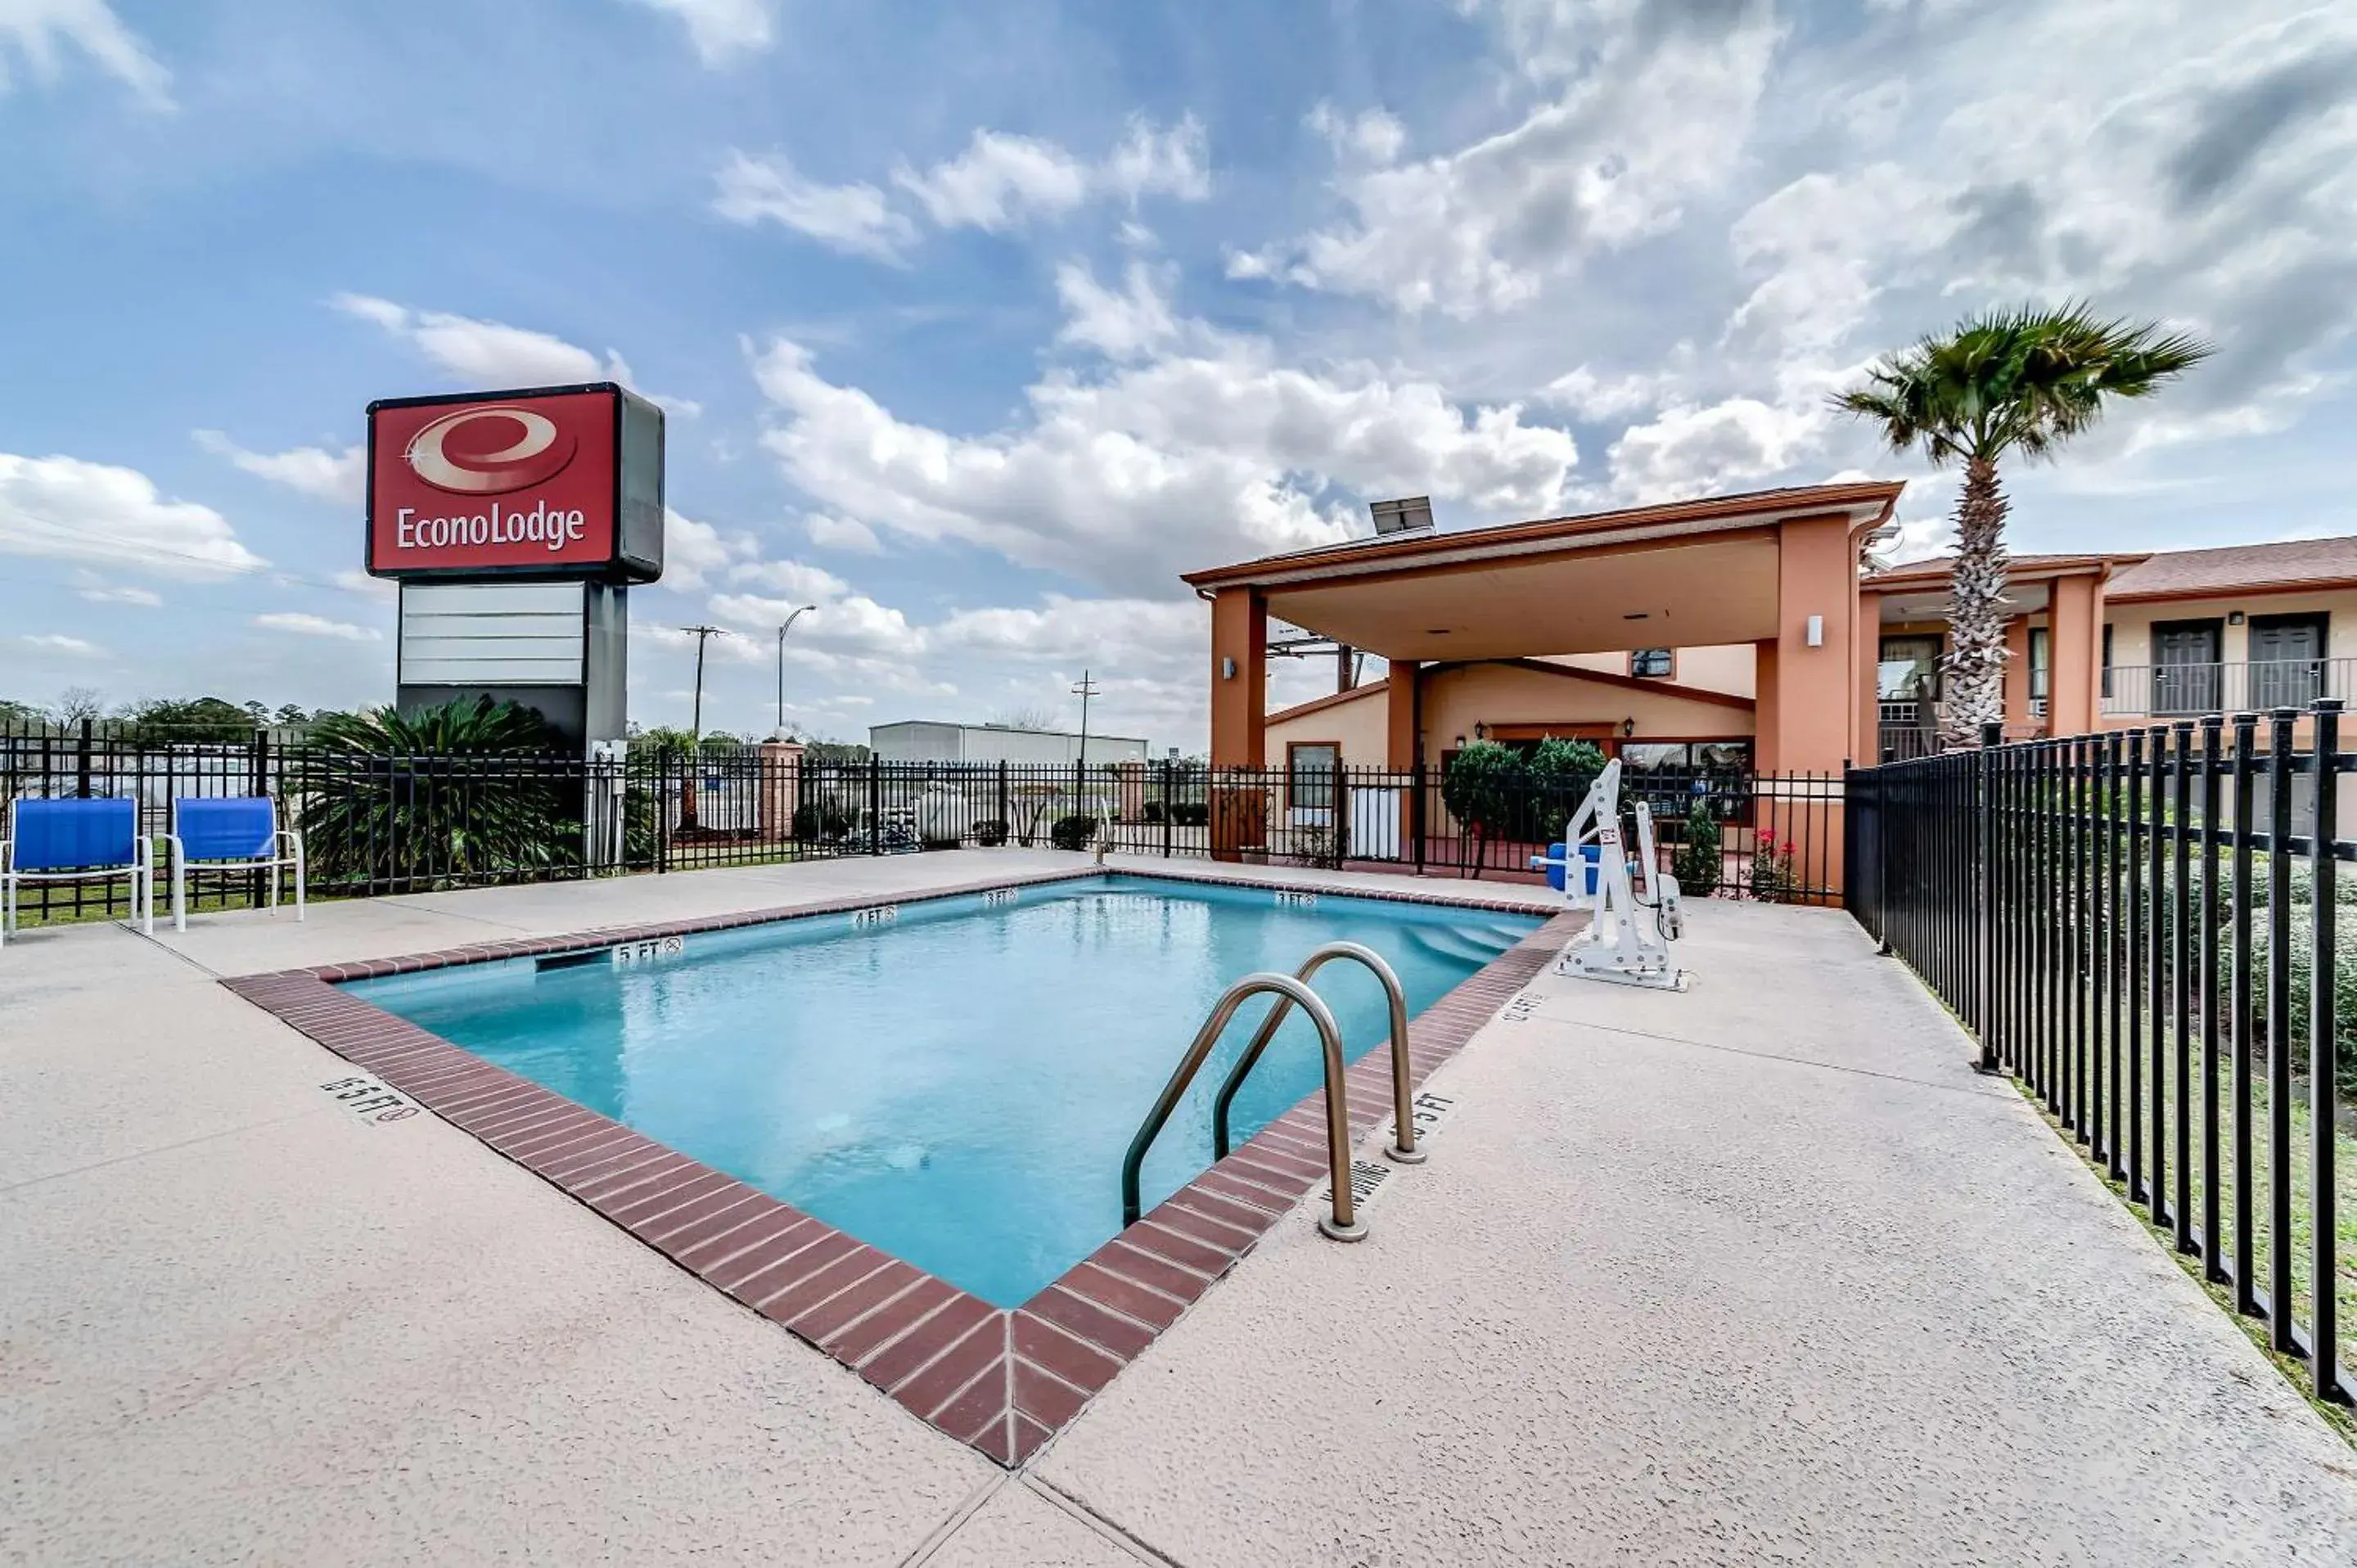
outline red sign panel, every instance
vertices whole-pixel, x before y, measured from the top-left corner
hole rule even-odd
[[[621,392],[608,389],[386,401],[370,409],[368,570],[380,575],[522,571],[564,573],[607,568],[618,559]]]

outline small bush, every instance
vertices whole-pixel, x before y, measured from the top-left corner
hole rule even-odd
[[[1164,820],[1165,812],[1163,801],[1156,800],[1148,800],[1143,803],[1140,821],[1148,824],[1158,824]]]
[[[1052,847],[1065,850],[1081,850],[1086,848],[1097,832],[1099,823],[1095,817],[1085,814],[1072,814],[1059,819],[1050,826],[1049,838]]]
[[[1779,843],[1772,834],[1764,831],[1758,836],[1750,864],[1749,888],[1752,898],[1760,902],[1781,903],[1789,900],[1797,892],[1794,866],[1795,843],[1788,840]]]
[[[1180,826],[1200,827],[1208,824],[1209,806],[1206,801],[1175,801],[1171,808],[1172,822]]]
[[[1697,800],[1684,820],[1680,843],[1673,857],[1672,871],[1684,897],[1707,897],[1715,891],[1721,878],[1723,847],[1721,828],[1706,801]]]
[[[974,823],[974,834],[977,844],[985,847],[996,847],[1006,843],[1009,835],[1009,827],[1006,821],[999,819],[984,819]]]
[[[791,827],[793,839],[802,842],[840,840],[849,832],[851,825],[848,816],[839,809],[814,801],[799,806],[792,815]]]

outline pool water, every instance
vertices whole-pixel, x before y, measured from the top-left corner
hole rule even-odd
[[[1004,1307],[1018,1305],[1120,1230],[1119,1172],[1127,1145],[1210,1007],[1225,986],[1252,970],[1290,972],[1322,941],[1353,940],[1382,953],[1400,976],[1412,1016],[1538,926],[1536,918],[1320,895],[1308,908],[1268,891],[1114,875],[684,937],[678,953],[625,964],[514,960],[350,983],[355,994]],[[1145,1164],[1143,1193],[1149,1208],[1211,1163],[1211,1107],[1218,1085],[1271,1004],[1254,998],[1232,1024]],[[1320,1083],[1316,1033],[1297,1012],[1283,1027],[1234,1107],[1239,1143]],[[1384,1046],[1388,1021],[1380,986],[1361,966],[1336,962],[1316,976],[1353,1058]]]

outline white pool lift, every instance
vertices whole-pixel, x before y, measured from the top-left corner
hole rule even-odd
[[[1556,873],[1568,907],[1590,913],[1589,925],[1565,947],[1555,965],[1558,973],[1653,989],[1685,990],[1690,979],[1671,959],[1670,947],[1682,934],[1681,895],[1675,877],[1659,870],[1651,811],[1641,798],[1634,806],[1636,855],[1628,855],[1621,842],[1620,799],[1620,760],[1610,759],[1566,827],[1563,843],[1548,847],[1558,854],[1533,857],[1532,865]],[[1582,851],[1592,843],[1598,854],[1592,863]]]

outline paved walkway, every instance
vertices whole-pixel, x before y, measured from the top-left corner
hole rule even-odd
[[[1282,1226],[1019,1475],[1008,1475],[435,1118],[365,1124],[319,1093],[339,1063],[211,983],[221,974],[933,885],[1071,859],[1007,850],[317,907],[310,920],[213,916],[167,945],[104,928],[30,933],[0,958],[0,1562],[744,1561],[952,1564],[1910,1562],[2347,1562],[2357,1535],[2357,1460],[2007,1089],[1975,1077],[1946,1016],[1837,913],[1704,904],[1684,955],[1702,983],[1682,997],[1542,978],[1435,1080],[1455,1104],[1431,1137],[1431,1161],[1385,1182],[1358,1247],[1319,1240],[1305,1212]]]

